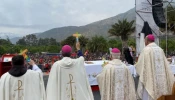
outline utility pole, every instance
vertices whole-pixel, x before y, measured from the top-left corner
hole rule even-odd
[[[167,17],[167,7],[169,6],[166,6],[165,16],[166,14],[165,18],[166,16],[166,58],[168,55],[167,46],[168,48],[167,44],[168,45],[167,43],[168,33],[168,27],[167,24],[168,24],[167,20],[168,22]]]

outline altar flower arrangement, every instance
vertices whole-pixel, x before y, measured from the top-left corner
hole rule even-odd
[[[109,63],[105,61],[105,58],[101,59],[104,61],[102,65],[103,68],[105,66]]]

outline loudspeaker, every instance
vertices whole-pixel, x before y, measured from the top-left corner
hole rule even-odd
[[[163,4],[162,0],[152,0],[152,6],[153,4],[152,11],[154,20],[158,27],[163,28],[165,28],[166,24],[166,21],[163,8]]]

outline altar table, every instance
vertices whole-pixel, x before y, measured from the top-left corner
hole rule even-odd
[[[89,81],[89,82],[91,86],[98,85],[96,78],[96,77],[102,70],[102,64],[105,62],[101,60],[102,61],[85,61],[85,65],[86,71]],[[128,65],[127,67],[131,73],[134,77],[137,75],[136,72],[136,70],[134,66],[132,65]],[[107,60],[106,62],[108,62]]]

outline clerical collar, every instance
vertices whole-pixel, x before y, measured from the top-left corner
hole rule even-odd
[[[23,66],[19,65],[17,65],[13,66],[9,71],[9,74],[15,77],[19,77],[24,75],[27,71],[27,68],[26,67],[22,65]]]
[[[114,59],[108,63],[116,65],[121,65],[122,64],[121,60],[117,59]]]
[[[153,42],[149,44],[148,43],[147,47],[152,46],[156,46],[158,45],[154,42]]]
[[[60,61],[61,63],[60,62],[61,67],[68,68],[74,67],[72,66],[75,62],[73,58],[72,60],[70,57],[65,57]]]

